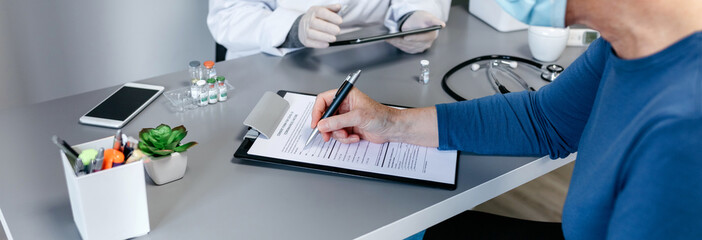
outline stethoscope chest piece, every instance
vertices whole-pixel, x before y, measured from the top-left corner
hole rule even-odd
[[[546,71],[542,71],[541,77],[542,79],[547,81],[552,82],[557,78],[564,69],[562,66],[555,64],[551,64],[546,66]]]

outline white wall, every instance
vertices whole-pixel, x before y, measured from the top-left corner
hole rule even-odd
[[[13,61],[14,53],[14,49],[11,43],[11,40],[9,32],[8,9],[5,5],[5,0],[0,0],[0,110],[8,107],[17,105],[21,103],[23,89],[12,82],[17,80],[15,62]]]
[[[206,26],[208,0],[0,0],[0,109],[49,100],[119,84],[186,69],[189,60],[214,60],[214,42]]]

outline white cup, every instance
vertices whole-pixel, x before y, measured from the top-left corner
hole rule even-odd
[[[533,57],[538,60],[546,62],[552,62],[558,59],[564,49],[565,49],[569,34],[569,28],[558,28],[534,26],[530,26],[528,29],[528,44]]]

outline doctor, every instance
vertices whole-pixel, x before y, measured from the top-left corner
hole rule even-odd
[[[278,56],[282,56],[303,47],[316,48],[326,48],[330,42],[336,41],[336,35],[357,29],[361,27],[384,24],[392,32],[400,30],[404,31],[436,25],[444,25],[448,17],[449,0],[340,0],[336,1],[314,0],[309,1],[297,0],[290,1],[260,0],[256,1],[232,0],[210,0],[207,24],[215,40],[227,48],[226,59],[242,57],[262,52]],[[387,42],[408,53],[419,53],[429,48],[438,35],[437,31],[387,40]]]

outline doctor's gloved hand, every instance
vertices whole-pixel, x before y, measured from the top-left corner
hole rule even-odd
[[[305,46],[311,48],[324,48],[328,47],[330,42],[336,41],[336,36],[341,31],[339,26],[342,22],[342,17],[336,13],[341,9],[341,4],[332,4],[334,5],[320,6],[314,6],[308,9],[308,10],[300,19],[298,33],[299,41]]]
[[[393,115],[397,113],[399,110],[388,107],[377,102],[356,88],[353,88],[339,107],[336,115],[320,120],[320,119],[335,97],[336,89],[327,91],[319,94],[313,106],[311,127],[314,128],[317,126],[325,141],[329,141],[332,137],[342,143],[354,143],[364,139],[376,143],[382,143],[394,140],[391,135],[393,131],[394,120]]]
[[[392,45],[407,53],[413,54],[422,52],[429,48],[438,36],[438,30],[419,34],[410,35],[402,37],[385,40]],[[445,27],[445,23],[430,13],[422,10],[418,10],[413,13],[404,23],[401,28],[402,31],[424,28],[436,25],[440,25]]]

